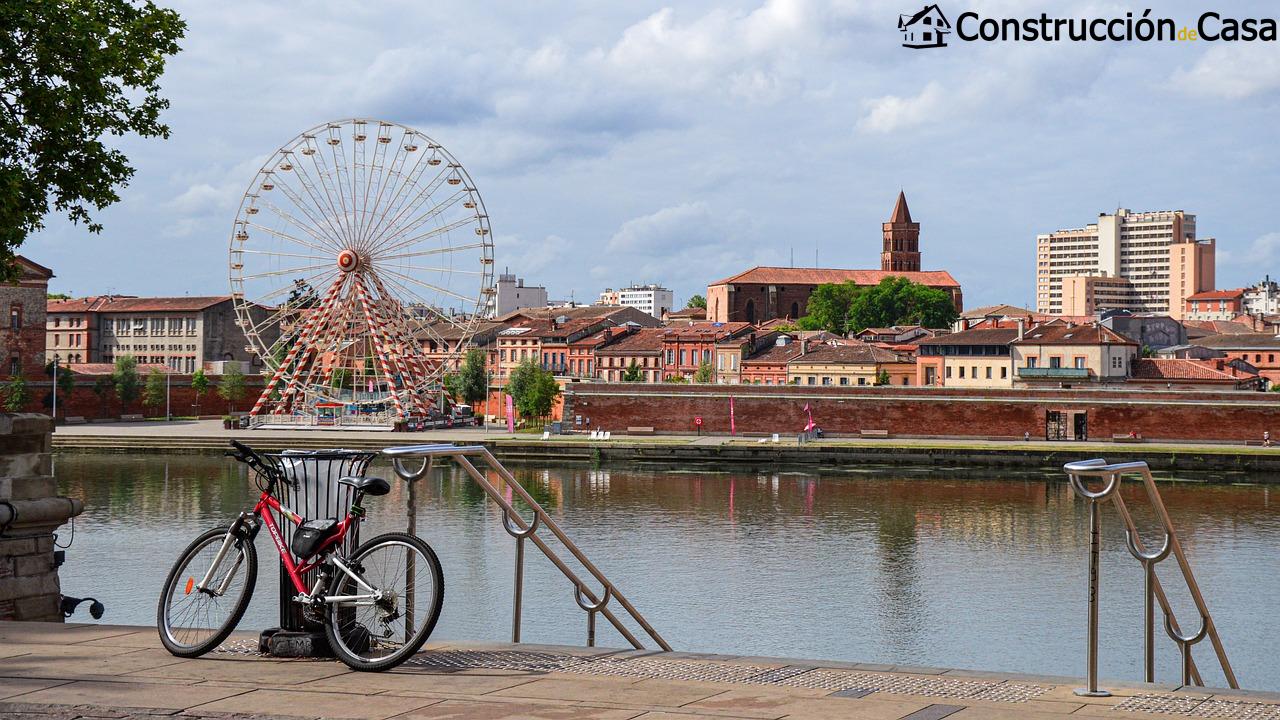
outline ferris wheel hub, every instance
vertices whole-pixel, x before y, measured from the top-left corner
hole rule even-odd
[[[345,249],[340,252],[337,259],[338,268],[345,272],[351,272],[359,268],[361,263],[360,255],[354,251],[349,249]]]

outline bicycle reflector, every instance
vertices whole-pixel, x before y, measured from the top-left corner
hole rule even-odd
[[[185,587],[185,594],[189,595],[192,592],[194,584],[194,577],[189,577]]]

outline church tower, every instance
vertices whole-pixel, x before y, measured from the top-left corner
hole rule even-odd
[[[920,224],[912,221],[904,194],[901,190],[889,221],[882,225],[883,233],[882,270],[893,272],[915,272],[921,270],[921,254],[919,250],[919,242]]]

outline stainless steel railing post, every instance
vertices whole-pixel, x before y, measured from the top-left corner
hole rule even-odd
[[[535,513],[532,520],[526,528],[522,530],[511,523],[510,516],[504,511],[503,520],[504,529],[516,540],[515,568],[514,573],[513,596],[512,642],[520,643],[523,587],[524,543],[526,539],[538,530],[539,516]]]
[[[1155,609],[1155,588],[1156,582],[1155,565],[1166,558],[1171,550],[1170,537],[1166,531],[1161,549],[1151,552],[1143,552],[1138,546],[1137,533],[1126,527],[1125,535],[1128,551],[1143,565],[1144,573],[1144,682],[1155,683],[1154,659]]]
[[[1090,549],[1088,563],[1088,602],[1086,658],[1087,687],[1075,689],[1075,695],[1089,697],[1109,697],[1111,693],[1098,687],[1098,644],[1101,531],[1100,503],[1106,501],[1117,490],[1120,474],[1109,474],[1101,491],[1090,491],[1079,476],[1073,473],[1072,469],[1091,469],[1098,466],[1103,461],[1085,461],[1081,463],[1067,465],[1068,476],[1075,492],[1084,498],[1089,504]]]

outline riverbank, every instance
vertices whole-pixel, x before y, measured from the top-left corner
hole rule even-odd
[[[475,443],[487,445],[502,462],[595,466],[724,468],[744,471],[789,468],[825,471],[855,470],[864,465],[905,464],[958,470],[988,468],[1032,470],[1059,469],[1065,462],[1100,456],[1114,462],[1143,460],[1155,471],[1183,479],[1217,482],[1280,482],[1280,447],[1160,442],[1124,443],[1102,442],[887,438],[835,438],[801,444],[794,438],[762,442],[757,438],[676,435],[615,436],[608,440],[592,440],[583,435],[548,436],[468,429],[407,433],[381,433],[356,431],[224,430],[217,421],[180,421],[59,426],[53,437],[53,450],[60,453],[222,454],[233,437],[265,450],[343,447],[376,450],[398,445],[436,443]]]
[[[0,717],[232,717],[450,718],[454,720],[583,718],[600,720],[809,719],[1039,718],[1044,720],[1071,715],[1135,720],[1146,717],[1271,718],[1280,714],[1280,698],[1271,694],[1131,683],[1103,683],[1113,696],[1086,699],[1073,694],[1078,679],[970,671],[772,658],[532,645],[433,643],[403,666],[385,673],[354,673],[334,660],[282,660],[256,654],[256,637],[240,632],[218,650],[194,661],[171,656],[161,648],[154,627],[0,622]]]

